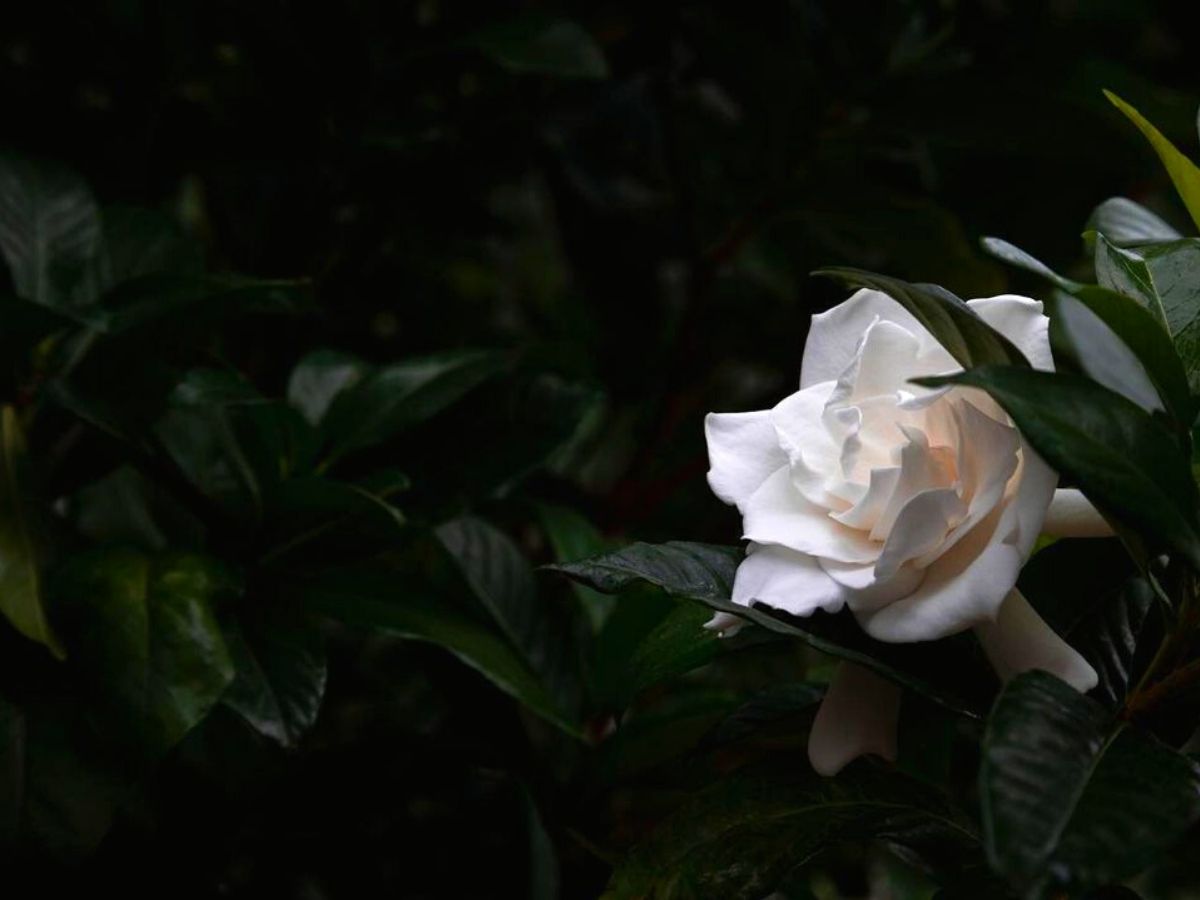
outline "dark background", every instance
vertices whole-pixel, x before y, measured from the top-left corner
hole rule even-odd
[[[312,278],[321,313],[274,330],[242,362],[277,395],[299,354],[326,345],[381,361],[453,347],[502,347],[593,388],[602,399],[569,457],[526,479],[518,495],[573,507],[613,538],[733,540],[737,519],[706,492],[702,414],[771,404],[794,384],[808,316],[838,300],[838,290],[807,275],[814,267],[843,263],[946,286],[965,298],[1035,288],[980,254],[978,237],[999,234],[1066,272],[1079,263],[1087,213],[1109,195],[1131,196],[1187,230],[1151,151],[1100,93],[1114,88],[1195,157],[1197,83],[1190,2],[934,2],[346,3],[128,2],[24,5],[6,10],[0,37],[0,140],[10,148],[69,164],[86,176],[101,201],[168,210],[203,241],[211,266],[258,275]],[[547,826],[560,857],[563,896],[596,896],[608,869],[576,836],[595,818],[619,820],[620,797],[576,797],[546,759],[568,768],[579,760],[531,749],[510,701],[440,650],[382,640],[344,641],[335,648],[327,706],[302,752],[269,751],[217,715],[166,762],[145,809],[129,809],[96,854],[71,876],[91,885],[170,885],[176,896],[524,896],[530,878],[525,783],[551,798]],[[466,440],[449,457],[424,462],[444,476],[419,502],[431,519],[459,504],[457,488],[520,437],[503,431]],[[509,487],[474,502],[513,503]],[[517,529],[535,562],[545,550]]]

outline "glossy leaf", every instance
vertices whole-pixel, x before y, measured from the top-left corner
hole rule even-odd
[[[980,781],[983,830],[990,863],[1027,896],[1041,896],[1053,891],[1076,891],[1131,877],[1167,850],[1200,815],[1200,771],[1195,763],[1146,735],[1113,720],[1101,706],[1047,673],[1036,671],[1018,676],[1005,687],[990,717],[984,739]]]
[[[1200,239],[1187,239],[1137,250],[1123,251],[1129,256],[1144,263],[1147,281],[1153,288],[1153,293],[1172,336],[1179,356],[1182,360],[1193,392],[1200,392]]]
[[[237,672],[222,701],[236,712],[259,733],[285,747],[294,747],[313,725],[320,710],[326,686],[327,668],[324,636],[312,623],[299,616],[280,611],[248,617],[240,624],[230,624],[223,630]]]
[[[105,710],[104,728],[151,759],[170,748],[209,713],[234,677],[234,665],[214,612],[215,601],[236,588],[230,572],[217,562],[202,556],[172,554],[155,558],[133,550],[115,549],[94,552],[75,561],[56,584],[71,631],[71,646]]]
[[[976,716],[986,706],[992,677],[969,638],[941,641],[933,653],[929,647],[879,643],[868,638],[847,611],[834,616],[818,612],[807,618],[797,618],[765,606],[741,607],[730,600],[735,569],[743,557],[740,548],[681,542],[658,544],[637,543],[593,559],[547,567],[601,590],[617,592],[637,582],[648,582],[680,597],[698,601],[713,610],[729,612],[776,633],[798,639],[820,651],[861,664],[956,711]]]
[[[1088,230],[1100,233],[1112,244],[1118,247],[1129,247],[1180,239],[1182,235],[1152,211],[1133,201],[1122,197],[1114,197],[1103,202],[1092,212],[1087,224]]]
[[[963,301],[944,289],[933,285],[912,284],[897,279],[848,268],[826,268],[813,273],[832,278],[849,287],[878,290],[893,298],[912,314],[962,366],[969,367],[989,364],[1028,365],[1028,361],[1011,342],[984,322]]]
[[[610,900],[696,900],[717,897],[733,900],[755,900],[770,895],[789,872],[824,850],[845,841],[884,840],[931,856],[972,853],[977,840],[969,825],[934,794],[903,776],[860,762],[835,779],[820,778],[791,759],[788,765],[748,769],[729,775],[701,790],[657,827],[649,839],[639,845],[617,866],[604,897]]]
[[[0,155],[0,251],[8,267],[16,293],[26,299],[47,306],[75,306],[93,301],[97,285],[96,261],[100,251],[101,225],[99,211],[90,190],[82,178],[68,170],[5,153]]]
[[[1051,338],[1057,352],[1064,343],[1072,348],[1071,355],[1081,370],[1101,384],[1125,396],[1148,411],[1167,408],[1180,426],[1192,420],[1194,407],[1188,381],[1188,375],[1167,331],[1151,313],[1127,298],[1100,287],[1084,286],[1072,295],[1058,295],[1050,301]]]
[[[43,645],[60,659],[65,653],[48,620],[43,599],[36,525],[37,511],[32,495],[31,474],[25,440],[16,412],[11,406],[4,406],[0,411],[0,558],[0,613],[24,636]]]
[[[1092,539],[1084,541],[1062,540],[1037,552],[1022,570],[1018,587],[1046,622],[1086,658],[1099,675],[1099,684],[1090,694],[1112,709],[1122,704],[1137,674],[1138,657],[1156,648],[1158,635],[1147,623],[1155,600],[1153,589],[1113,540]]]
[[[1194,222],[1200,227],[1200,169],[1186,156],[1179,151],[1160,131],[1129,104],[1110,91],[1105,91],[1105,96],[1139,129],[1158,155]]]
[[[533,712],[572,735],[578,735],[577,727],[543,685],[537,675],[512,645],[492,628],[465,614],[443,599],[412,589],[394,571],[382,566],[363,566],[345,569],[329,569],[292,585],[292,594],[303,608],[349,624],[372,629],[407,639],[427,642],[443,647]]]
[[[1075,480],[1090,500],[1122,522],[1178,552],[1196,566],[1200,566],[1200,529],[1197,494],[1187,461],[1174,437],[1165,427],[1128,400],[1080,376],[998,367],[985,367],[954,375],[920,380],[930,386],[952,384],[983,388],[1003,407],[1036,450],[1058,472]]]

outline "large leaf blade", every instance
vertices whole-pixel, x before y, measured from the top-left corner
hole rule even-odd
[[[1028,896],[1039,896],[1049,889],[1082,890],[1134,875],[1159,855],[1200,815],[1200,774],[1195,763],[1146,735],[1115,723],[1101,706],[1047,673],[1035,671],[1018,676],[1004,689],[990,717],[984,739],[980,781],[985,846],[992,866]]]

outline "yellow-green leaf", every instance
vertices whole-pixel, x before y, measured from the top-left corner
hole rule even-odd
[[[0,534],[0,611],[21,634],[44,645],[59,659],[66,654],[50,627],[43,607],[40,576],[28,494],[29,483],[25,441],[16,413],[11,406],[5,406],[0,413]]]
[[[1105,95],[1143,134],[1155,150],[1171,178],[1192,219],[1200,228],[1200,168],[1181,152],[1152,124],[1141,115],[1138,111],[1112,92],[1105,90]]]

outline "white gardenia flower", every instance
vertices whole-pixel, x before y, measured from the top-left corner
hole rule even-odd
[[[973,627],[1001,678],[1033,668],[1047,669],[1083,691],[1098,680],[1090,665],[1047,627],[1015,588],[1018,574],[1043,529],[1066,536],[1108,534],[1107,525],[1077,491],[1056,491],[1057,476],[1029,446],[1001,408],[982,391],[968,388],[925,389],[910,383],[913,378],[956,372],[962,368],[913,316],[885,294],[864,289],[840,305],[813,318],[802,361],[800,389],[770,410],[707,416],[711,489],[742,512],[748,554],[736,573],[733,602],[764,604],[797,616],[849,607],[868,635],[886,642],[932,641]],[[898,688],[863,668],[842,664],[815,722],[809,752],[817,771],[831,774],[865,751],[894,757]],[[1053,370],[1047,320],[1040,301],[1007,295],[968,301],[973,311],[1018,347],[1036,369]],[[721,615],[709,625],[722,630],[735,626],[735,617]]]

